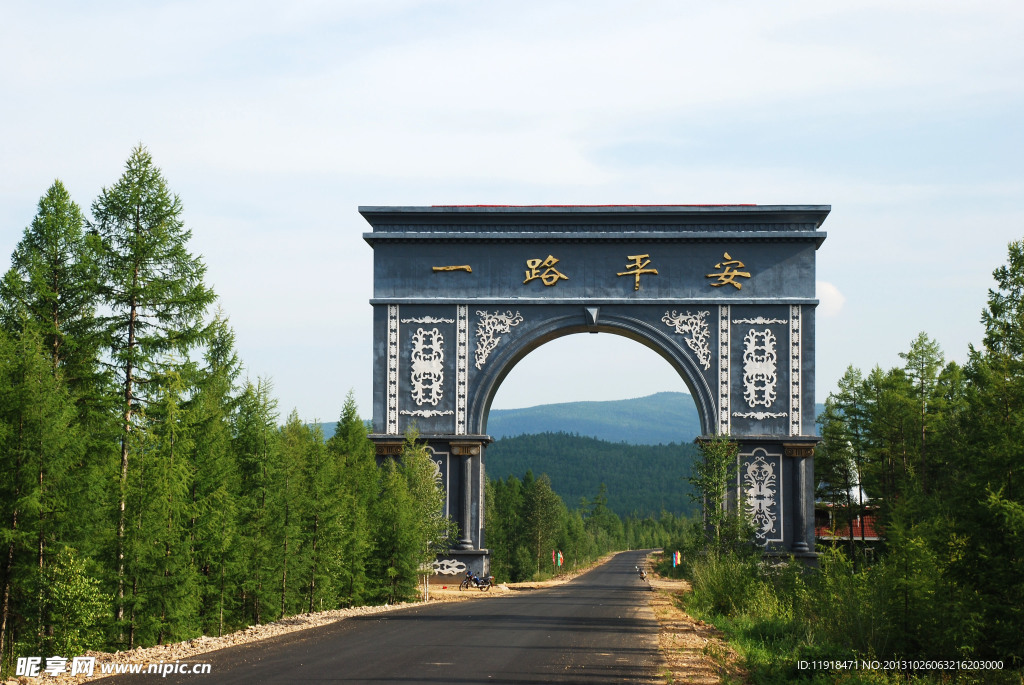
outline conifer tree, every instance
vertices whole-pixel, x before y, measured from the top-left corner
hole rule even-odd
[[[307,453],[311,446],[310,432],[293,409],[281,431],[279,457],[271,509],[274,522],[274,539],[281,617],[286,616],[299,610],[297,590],[302,583],[295,578],[304,579],[303,538],[304,472],[307,459]]]
[[[212,326],[212,333],[204,354],[205,365],[200,371],[192,401],[195,436],[192,455],[192,516],[189,527],[196,567],[199,573],[200,593],[200,620],[205,633],[220,635],[224,633],[226,620],[232,614],[233,594],[229,590],[236,581],[236,563],[241,551],[237,543],[238,495],[238,473],[232,450],[232,417],[237,405],[235,383],[240,373],[240,363],[234,348],[234,334],[222,312],[218,312]]]
[[[390,603],[410,598],[415,594],[421,569],[447,549],[456,532],[455,524],[443,515],[444,490],[436,478],[437,469],[427,453],[425,446],[416,443],[416,432],[406,434],[406,442],[399,460],[388,459],[382,464],[381,491],[373,510],[375,537],[371,557],[371,575],[376,587],[377,598]]]
[[[314,423],[314,429],[308,429],[309,442],[306,452],[304,487],[304,506],[302,528],[306,533],[307,546],[305,591],[308,599],[306,610],[310,612],[327,608],[335,608],[338,603],[338,592],[336,583],[345,523],[342,519],[342,480],[337,460],[329,453],[324,443],[323,434],[318,424]]]
[[[139,468],[135,470],[138,478],[129,490],[128,519],[137,523],[131,540],[134,551],[129,574],[132,580],[132,616],[129,644],[158,644],[193,637],[198,633],[198,583],[188,536],[192,510],[191,490],[193,485],[190,458],[194,448],[191,411],[185,398],[189,393],[181,373],[174,372],[162,379],[158,396],[145,409],[149,431],[136,433],[143,443],[137,453]]]
[[[365,423],[360,419],[352,391],[349,391],[334,434],[327,442],[327,450],[334,460],[339,477],[337,492],[339,496],[340,537],[337,542],[338,552],[335,580],[340,603],[344,605],[358,605],[367,601],[367,564],[371,546],[372,533],[370,515],[380,491],[380,472],[376,463],[373,444],[368,438]]]
[[[523,490],[524,506],[523,520],[525,533],[524,537],[532,559],[532,570],[539,573],[543,570],[545,560],[554,546],[561,527],[564,504],[551,487],[550,480],[545,473],[538,478],[525,482]]]
[[[96,315],[99,293],[97,254],[98,241],[86,232],[85,217],[60,180],[56,180],[39,201],[37,213],[12,255],[11,267],[0,284],[0,319],[9,332],[20,329],[25,318],[35,323],[54,369],[60,368],[73,391],[94,377],[101,340]]]
[[[65,542],[76,546],[88,556],[97,552],[96,541],[101,538],[105,494],[99,486],[105,480],[104,463],[109,456],[111,431],[109,386],[98,362],[102,341],[96,311],[99,300],[99,278],[96,236],[87,233],[84,215],[61,182],[57,179],[39,200],[37,213],[13,252],[10,269],[0,281],[0,324],[14,336],[19,336],[29,328],[40,337],[52,371],[68,389],[75,404],[77,417],[78,477],[68,484],[67,498],[76,502],[79,521]]]
[[[43,579],[56,545],[72,535],[77,521],[70,482],[73,478],[72,467],[80,458],[81,442],[78,438],[72,402],[59,376],[53,373],[50,350],[36,332],[33,322],[25,320],[18,337],[13,339],[0,329],[0,455],[0,509],[2,513],[0,597],[0,664],[12,641],[11,635],[19,629],[24,638],[50,631],[41,596]],[[14,616],[21,616],[21,626],[13,625]],[[26,641],[34,645],[34,637]]]
[[[256,383],[246,382],[241,394],[235,419],[233,447],[238,466],[240,484],[238,500],[239,521],[238,535],[244,550],[239,571],[241,609],[244,621],[259,624],[273,612],[274,580],[272,576],[274,567],[272,504],[273,488],[277,478],[279,456],[277,423],[278,415],[270,381],[258,379]]]
[[[154,396],[153,382],[170,363],[170,354],[185,355],[205,338],[209,330],[203,319],[215,295],[203,283],[205,265],[187,250],[190,233],[181,220],[182,206],[178,196],[172,194],[147,149],[139,146],[132,151],[121,178],[114,185],[103,189],[91,208],[100,242],[100,263],[104,278],[100,290],[105,311],[110,312],[101,318],[110,352],[110,362],[119,382],[121,424],[119,483],[116,540],[117,620],[123,619],[124,576],[126,523],[125,512],[133,430],[142,427],[137,417],[144,404]]]
[[[416,511],[408,485],[395,460],[388,459],[381,465],[381,484],[380,495],[373,505],[372,516],[375,533],[369,559],[369,575],[374,599],[380,602],[393,603],[409,598],[416,588],[420,554],[418,548],[415,519]]]

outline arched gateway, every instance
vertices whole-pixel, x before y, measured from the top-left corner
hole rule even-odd
[[[736,486],[757,527],[755,539],[771,552],[813,556],[814,336],[815,252],[827,235],[819,230],[830,206],[496,206],[362,207],[359,211],[374,229],[363,237],[374,248],[374,368],[373,439],[380,457],[400,452],[404,431],[414,423],[433,453],[446,493],[446,513],[459,522],[460,538],[437,569],[488,569],[483,513],[486,424],[491,401],[505,376],[520,359],[543,343],[568,334],[605,332],[626,336],[656,351],[678,371],[697,404],[703,435],[728,434],[741,445]],[[545,396],[544,379],[537,379],[539,403]]]

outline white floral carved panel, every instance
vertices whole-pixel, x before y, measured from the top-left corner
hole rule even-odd
[[[777,367],[776,339],[770,329],[758,330],[751,328],[744,338],[743,372],[744,398],[751,409],[758,406],[771,407],[776,397]]]
[[[401,410],[400,415],[414,416],[418,417],[429,418],[455,414],[452,410]]]
[[[709,345],[710,333],[707,318],[711,312],[703,311],[692,314],[688,311],[683,315],[674,310],[666,313],[661,319],[664,323],[674,328],[676,333],[683,336],[687,345],[697,356],[699,362],[705,370],[710,369],[711,361],[711,351]]]
[[[511,311],[491,313],[484,311],[477,311],[478,319],[476,330],[475,368],[482,369],[488,357],[501,340],[501,334],[506,334],[510,332],[511,328],[522,323],[523,318],[517,310],[514,315]]]
[[[441,318],[429,316],[425,316],[423,317],[417,317],[401,319],[401,323],[437,324],[440,323],[455,323],[454,319],[446,318]]]
[[[467,567],[464,562],[454,559],[444,559],[433,562],[432,566],[435,573],[442,575],[447,575],[456,576],[466,573]]]
[[[411,367],[410,374],[412,399],[420,406],[427,404],[436,406],[443,397],[444,363],[443,337],[437,327],[429,330],[419,327],[412,337]]]
[[[771,536],[776,532],[776,526],[779,516],[778,501],[779,503],[778,478],[774,464],[766,460],[767,454],[762,448],[754,451],[752,460],[746,464],[743,470],[743,480],[742,485],[743,501],[746,512],[755,527],[755,538],[761,542],[773,541],[781,538],[781,534],[777,536]]]

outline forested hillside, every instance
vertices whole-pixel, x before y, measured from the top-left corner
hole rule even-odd
[[[700,433],[700,423],[692,396],[679,392],[663,392],[640,398],[610,401],[591,401],[549,404],[521,409],[491,409],[487,423],[487,433],[496,438],[530,434],[566,432],[573,433],[615,443],[621,442],[650,445],[692,442]]]
[[[632,514],[655,515],[663,510],[679,514],[695,513],[697,509],[690,496],[692,489],[687,480],[691,473],[691,465],[698,452],[693,444],[645,445],[616,444],[588,437],[563,433],[543,433],[536,435],[526,435],[498,440],[486,449],[486,463],[488,478],[501,479],[511,475],[521,478],[529,471],[547,474],[555,492],[572,505],[594,496],[603,484],[607,486],[607,507],[621,516]]]

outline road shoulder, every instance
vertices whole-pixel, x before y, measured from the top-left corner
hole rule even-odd
[[[658,559],[656,554],[648,557],[648,577],[652,590],[650,604],[659,624],[659,648],[665,662],[666,680],[670,683],[696,683],[701,684],[742,683],[747,681],[747,675],[740,665],[739,656],[725,640],[720,632],[713,626],[690,616],[681,608],[683,596],[692,590],[687,580],[664,578],[653,571],[652,560]]]

